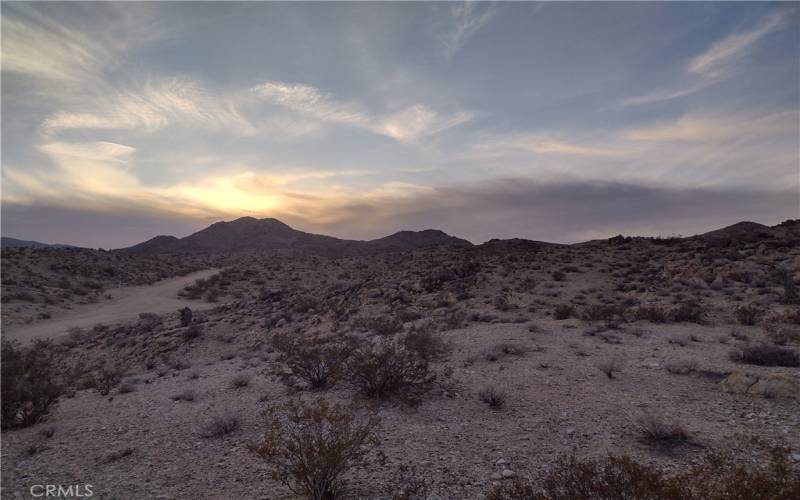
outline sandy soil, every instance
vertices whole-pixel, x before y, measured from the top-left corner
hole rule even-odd
[[[140,313],[148,313],[159,314],[170,313],[187,306],[193,309],[208,309],[217,305],[187,300],[177,296],[179,291],[199,279],[204,279],[218,273],[220,269],[208,269],[179,277],[163,280],[153,285],[126,287],[109,290],[110,300],[95,304],[77,305],[71,310],[63,311],[51,319],[24,325],[8,325],[3,332],[3,337],[26,343],[38,338],[56,338],[64,335],[72,328],[90,328],[98,324],[117,323],[137,319]]]

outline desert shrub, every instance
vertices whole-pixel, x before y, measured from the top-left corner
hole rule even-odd
[[[564,320],[569,318],[573,316],[574,312],[573,306],[566,304],[560,304],[554,307],[553,315],[554,319],[559,320]]]
[[[135,385],[129,382],[125,382],[121,384],[120,384],[118,388],[118,393],[121,394],[126,394],[131,393],[135,391],[136,387]]]
[[[189,325],[183,330],[182,335],[183,340],[187,342],[198,338],[202,336],[203,330],[202,325],[195,323]]]
[[[614,373],[619,372],[622,368],[622,364],[621,359],[614,357],[600,361],[597,366],[600,370],[603,373],[610,379],[614,379]]]
[[[421,394],[431,388],[437,377],[435,373],[431,370],[427,361],[395,340],[384,338],[378,343],[364,342],[353,350],[347,365],[347,373],[348,381],[368,397],[378,399],[394,396],[411,403],[416,402]]]
[[[331,337],[327,338],[316,335],[303,335],[281,340],[276,344],[282,352],[279,360],[287,366],[289,373],[282,376],[284,382],[293,387],[299,379],[312,389],[322,389],[334,384],[342,378],[353,343],[351,339],[344,337]]]
[[[669,446],[681,444],[687,442],[689,437],[686,431],[679,425],[665,422],[658,417],[652,414],[648,414],[639,418],[637,423],[640,433],[641,439],[649,444],[665,446]]]
[[[675,474],[669,474],[652,465],[640,464],[627,457],[610,456],[596,460],[583,460],[572,456],[562,459],[537,483],[521,479],[508,482],[489,490],[486,500],[569,500],[578,499],[611,500],[643,499],[654,500],[728,500],[732,499],[763,500],[788,500],[797,498],[800,493],[800,468],[788,463],[788,449],[777,448],[770,450],[770,457],[764,467],[738,462],[730,454],[710,453],[700,463]]]
[[[379,444],[377,433],[379,423],[376,417],[362,417],[353,409],[320,401],[310,405],[299,401],[293,401],[280,409],[274,407],[266,412],[268,428],[264,439],[252,448],[257,455],[267,462],[273,479],[286,485],[294,494],[314,500],[333,500],[344,496],[346,488],[345,476],[351,469],[371,467],[375,458],[381,465],[384,459],[377,449]]]
[[[671,320],[675,322],[682,322],[701,323],[705,315],[705,312],[703,306],[700,302],[691,300],[682,302],[676,307],[671,309],[669,315]]]
[[[402,331],[403,325],[400,321],[393,317],[377,316],[373,317],[360,317],[353,319],[351,325],[354,329],[370,331],[378,335],[388,336]]]
[[[42,420],[56,404],[63,390],[58,380],[54,362],[50,352],[48,343],[40,341],[24,348],[12,342],[2,341],[1,377],[2,389],[0,393],[2,404],[2,429],[30,426]]]
[[[181,327],[187,327],[192,323],[193,315],[192,309],[188,307],[184,307],[178,311],[179,313],[180,323]]]
[[[507,355],[522,356],[527,350],[524,346],[514,343],[503,342],[499,344],[495,345],[484,352],[484,358],[488,361],[494,362]]]
[[[413,329],[408,333],[402,337],[401,341],[405,348],[415,353],[425,360],[434,360],[443,358],[449,351],[449,345],[431,330],[433,328],[421,328],[417,329]]]
[[[112,389],[116,387],[121,381],[124,374],[121,368],[105,365],[94,375],[95,382],[95,386],[101,395],[108,395]]]
[[[743,325],[755,325],[764,314],[764,310],[755,305],[740,305],[735,308],[734,313],[737,322]]]
[[[620,306],[600,304],[594,304],[584,308],[581,312],[581,318],[585,321],[617,321],[623,319],[624,311]]]
[[[202,437],[211,438],[220,437],[234,433],[240,428],[240,422],[237,417],[230,415],[221,415],[213,418],[208,423],[203,430]]]
[[[692,372],[697,371],[699,363],[696,359],[684,358],[670,361],[666,364],[666,368],[669,373],[678,374],[687,374]]]
[[[172,400],[176,401],[193,402],[196,398],[194,391],[189,389],[183,391],[172,396],[171,397]]]
[[[500,389],[495,386],[488,386],[479,391],[478,394],[479,399],[493,409],[501,409],[505,404],[507,397],[507,393],[501,389]]]
[[[231,383],[231,387],[237,389],[246,387],[250,384],[251,376],[246,373],[242,373],[237,375],[232,379]]]
[[[731,352],[731,359],[739,362],[756,365],[765,366],[774,366],[795,367],[800,366],[800,355],[796,350],[767,345],[756,345],[737,349]]]
[[[650,306],[640,306],[633,310],[633,316],[634,320],[639,320],[648,321],[654,323],[667,323],[669,319],[668,312],[661,306],[652,305]]]
[[[508,311],[516,307],[510,300],[509,293],[502,292],[494,297],[493,302],[494,307],[501,311]]]
[[[774,273],[776,280],[783,286],[782,302],[788,304],[796,304],[800,302],[800,294],[792,272],[788,269],[784,267],[778,267]]]

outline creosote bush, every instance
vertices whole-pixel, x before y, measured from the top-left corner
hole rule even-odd
[[[354,346],[354,340],[346,336],[323,337],[316,335],[290,336],[276,338],[275,345],[282,353],[279,359],[288,367],[289,373],[282,374],[283,381],[290,386],[295,386],[298,380],[304,382],[309,389],[323,389],[333,385],[339,381],[344,373],[349,356]]]
[[[346,487],[345,475],[352,469],[384,465],[384,456],[378,451],[379,441],[377,433],[379,422],[377,418],[358,413],[354,408],[331,404],[321,399],[312,404],[307,404],[301,401],[290,401],[288,405],[271,408],[265,412],[268,428],[263,440],[252,447],[253,451],[269,464],[271,477],[287,486],[294,494],[313,500],[333,500],[344,497]]]
[[[800,468],[790,463],[787,457],[789,449],[784,448],[772,448],[768,462],[764,468],[736,462],[730,454],[711,453],[700,463],[676,474],[668,474],[655,466],[637,463],[629,457],[611,456],[597,460],[579,459],[573,456],[563,458],[538,482],[517,479],[492,488],[486,496],[486,500],[569,500],[578,499],[611,500],[643,499],[652,500],[728,500],[732,499],[763,500],[788,500],[800,498]]]
[[[409,403],[415,403],[423,393],[430,389],[436,380],[437,374],[431,370],[427,361],[395,340],[388,338],[381,338],[379,342],[363,342],[354,349],[348,361],[347,372],[348,381],[369,398],[380,399],[396,397]]]
[[[772,366],[795,367],[800,366],[800,354],[796,351],[792,349],[768,345],[754,345],[732,351],[730,356],[732,360],[744,363],[763,366]]]
[[[44,341],[38,341],[29,347],[21,347],[15,343],[3,341],[2,346],[2,412],[2,429],[30,426],[42,420],[57,402],[64,389],[58,381],[53,360],[49,350],[50,344]]]

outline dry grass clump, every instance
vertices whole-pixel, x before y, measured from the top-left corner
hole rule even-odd
[[[320,400],[311,405],[300,401],[293,401],[279,409],[274,407],[266,411],[268,428],[263,440],[251,449],[270,466],[270,474],[273,479],[285,485],[296,495],[315,500],[332,500],[344,497],[346,489],[345,475],[352,469],[382,466],[384,462],[383,456],[378,450],[379,441],[377,432],[379,423],[376,417],[363,416],[351,408]]]
[[[687,374],[698,370],[699,363],[696,359],[692,358],[680,358],[682,359],[673,360],[669,361],[666,365],[666,369],[669,373],[676,374]]]
[[[444,358],[450,350],[450,346],[439,336],[434,333],[433,328],[430,327],[426,328],[413,329],[400,340],[407,349],[417,354],[422,358],[429,361]]]
[[[708,454],[700,464],[671,475],[654,466],[638,463],[628,457],[612,456],[597,460],[584,460],[572,456],[562,459],[538,482],[517,479],[492,488],[486,496],[486,500],[564,500],[581,499],[614,500],[635,499],[662,500],[722,500],[737,499],[760,500],[788,500],[800,497],[800,468],[787,461],[788,449],[776,448],[770,451],[770,459],[764,468],[747,463],[739,463],[729,454]]]
[[[638,419],[637,424],[640,431],[642,440],[650,444],[662,446],[673,446],[685,443],[690,439],[687,433],[681,426],[676,424],[666,423],[658,417],[652,414],[646,414]]]
[[[733,361],[762,366],[771,366],[794,367],[800,366],[800,354],[796,351],[792,349],[768,345],[754,345],[735,350],[731,352],[730,356]]]
[[[222,437],[236,432],[240,427],[240,423],[239,418],[232,415],[221,415],[213,418],[205,427],[202,433],[203,437],[210,438]]]
[[[235,389],[246,388],[250,383],[251,379],[251,375],[247,373],[240,373],[235,376],[231,381],[231,387]]]
[[[623,364],[620,358],[614,357],[600,361],[597,366],[600,370],[603,373],[610,379],[614,379],[614,374],[621,371]]]
[[[560,304],[554,307],[553,314],[554,319],[559,320],[564,320],[570,318],[574,315],[574,307],[570,305],[566,304]]]
[[[175,401],[193,402],[196,398],[195,391],[188,389],[172,396],[171,399]]]
[[[3,341],[2,346],[1,382],[3,387],[0,395],[2,399],[1,425],[4,429],[30,426],[42,420],[56,404],[64,388],[58,381],[54,361],[49,349],[50,344],[43,341],[37,341],[32,346],[24,348],[15,343]]]
[[[736,307],[734,311],[735,318],[739,324],[751,326],[756,324],[765,313],[763,309],[755,305],[741,305]]]
[[[507,397],[507,393],[495,386],[488,386],[478,392],[478,396],[482,402],[486,404],[491,408],[497,410],[501,409],[505,404]]]

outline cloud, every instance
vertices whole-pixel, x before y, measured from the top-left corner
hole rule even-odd
[[[450,10],[450,14],[452,18],[452,24],[449,30],[442,34],[442,38],[446,56],[451,58],[461,49],[468,39],[481,29],[495,14],[495,8],[493,4],[486,4],[470,1],[457,3]]]
[[[174,123],[192,127],[205,127],[237,131],[245,135],[254,133],[255,129],[238,111],[235,105],[223,96],[213,95],[204,90],[198,83],[186,79],[174,78],[153,83],[149,82],[137,88],[113,89],[98,96],[87,96],[83,99],[86,103],[80,111],[58,111],[47,117],[42,124],[42,130],[49,133],[67,129],[98,129],[127,130],[151,134]]]
[[[771,224],[796,216],[798,207],[796,190],[763,191],[754,189],[675,189],[626,183],[592,182],[577,181],[556,183],[542,183],[522,178],[507,178],[481,184],[433,189],[405,199],[392,198],[379,203],[360,200],[335,208],[339,219],[322,224],[296,218],[295,223],[304,229],[327,232],[345,237],[370,238],[379,237],[401,229],[437,228],[478,243],[493,238],[519,238],[568,243],[608,237],[618,234],[665,236],[671,234],[694,234],[712,230],[743,220],[753,220]]]
[[[609,237],[617,234],[664,236],[672,234],[688,235],[705,232],[744,220],[773,224],[798,215],[797,190],[717,189],[675,189],[627,183],[581,182],[541,183],[521,178],[507,178],[479,184],[437,188],[409,185],[391,186],[365,194],[351,193],[336,196],[289,192],[284,196],[291,202],[262,213],[241,212],[234,214],[197,214],[191,217],[177,212],[153,210],[151,206],[126,205],[124,210],[91,210],[84,206],[69,207],[47,204],[28,205],[3,200],[3,234],[32,239],[104,247],[129,246],[159,234],[186,235],[217,220],[247,215],[276,217],[302,230],[348,238],[367,239],[385,236],[399,230],[436,228],[477,243],[493,238],[521,238],[566,243]]]
[[[715,42],[704,52],[692,58],[685,67],[683,78],[689,78],[689,81],[676,87],[655,90],[640,96],[623,99],[619,104],[626,106],[643,105],[666,101],[690,95],[712,86],[730,77],[741,64],[742,60],[752,51],[757,43],[764,37],[780,29],[789,22],[790,11],[780,8],[763,17],[756,26],[749,29],[734,32]]]
[[[761,38],[779,29],[789,20],[788,11],[782,9],[774,11],[766,16],[752,29],[733,33],[716,42],[705,52],[692,59],[689,63],[687,69],[689,73],[696,74],[707,79],[714,79],[727,76],[732,67],[746,55]]]
[[[332,96],[310,85],[275,81],[268,81],[253,87],[252,91],[266,101],[289,109],[304,117],[324,123],[341,124],[360,128],[404,142],[414,142],[424,137],[430,136],[469,121],[473,116],[467,112],[459,112],[447,117],[441,115],[424,104],[415,104],[394,113],[383,115],[376,115],[354,103],[334,100]]]

